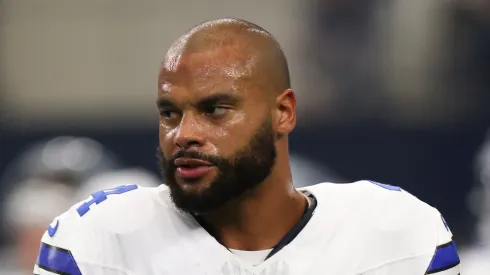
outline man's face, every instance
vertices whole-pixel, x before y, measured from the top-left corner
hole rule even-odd
[[[160,114],[160,146],[157,152],[165,182],[169,186],[172,199],[177,207],[187,212],[204,213],[219,208],[225,203],[242,195],[257,186],[267,178],[274,166],[276,154],[275,147],[275,135],[271,120],[271,110],[266,97],[258,85],[250,84],[250,75],[245,62],[235,61],[221,51],[186,54],[173,59],[168,55],[161,69],[159,80],[158,106]]]

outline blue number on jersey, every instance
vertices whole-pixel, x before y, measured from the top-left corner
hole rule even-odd
[[[90,209],[90,207],[93,203],[98,204],[106,200],[108,195],[121,194],[137,189],[139,187],[136,185],[123,185],[125,186],[121,186],[110,189],[100,191],[96,192],[91,195],[92,199],[86,202],[85,202],[80,206],[77,209],[78,214],[81,216],[85,215]]]
[[[401,188],[397,186],[395,186],[384,184],[378,182],[372,181],[368,181],[383,188],[394,191],[401,191]]]

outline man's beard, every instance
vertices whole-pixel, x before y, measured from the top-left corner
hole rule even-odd
[[[176,207],[185,212],[200,214],[215,210],[219,208],[229,201],[239,197],[260,185],[270,174],[275,163],[276,156],[275,141],[270,121],[266,121],[259,129],[249,142],[247,146],[228,158],[212,155],[203,154],[194,150],[180,151],[169,159],[165,158],[160,148],[157,149],[157,157],[161,168],[164,181],[169,188],[171,198]],[[217,169],[218,173],[214,180],[206,187],[198,191],[184,191],[177,182],[175,175],[177,167],[173,162],[178,158],[187,158],[200,159],[212,163]]]

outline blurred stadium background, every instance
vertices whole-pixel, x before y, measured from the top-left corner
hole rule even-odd
[[[324,181],[344,182],[367,179],[400,186],[440,210],[450,225],[462,252],[464,275],[490,274],[490,137],[485,146],[490,120],[490,0],[318,0],[314,1],[274,0],[223,1],[117,0],[0,0],[0,203],[2,210],[0,274],[30,274],[40,236],[52,219],[70,205],[98,189],[129,183],[159,185],[157,165],[154,156],[157,140],[156,80],[159,64],[172,41],[191,26],[206,20],[222,17],[242,18],[261,25],[276,36],[288,57],[293,85],[298,97],[299,125],[292,136],[293,174],[297,187]]]

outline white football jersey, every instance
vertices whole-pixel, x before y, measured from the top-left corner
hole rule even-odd
[[[38,259],[34,269],[34,274],[101,275],[296,275],[422,275],[426,274],[449,275],[459,275],[459,257],[449,229],[437,210],[397,187],[366,181],[347,184],[324,183],[300,189],[310,192],[316,199],[317,206],[310,220],[298,235],[286,246],[269,258],[257,264],[252,264],[237,253],[233,253],[219,243],[189,215],[179,212],[171,202],[168,189],[164,185],[154,188],[139,188],[133,184],[95,193],[88,199],[76,205],[54,220],[43,237]]]

